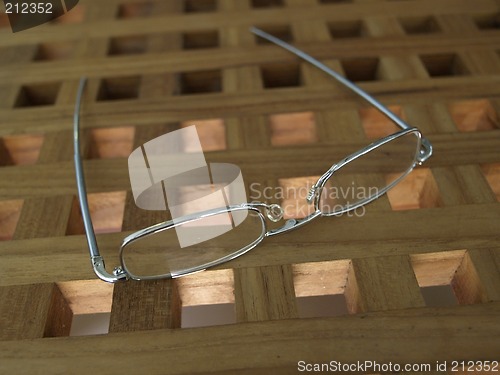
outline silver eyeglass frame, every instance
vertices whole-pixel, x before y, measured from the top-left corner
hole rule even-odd
[[[268,230],[263,212],[273,222],[279,222],[283,216],[283,210],[278,204],[252,203],[246,203],[209,210],[156,224],[130,234],[122,242],[119,252],[121,266],[116,267],[112,274],[106,270],[104,260],[99,251],[89,210],[80,144],[80,115],[82,99],[87,79],[82,77],[78,88],[73,119],[74,160],[78,195],[92,266],[96,275],[102,280],[113,283],[119,281],[130,279],[135,280],[149,280],[165,278],[173,278],[195,273],[226,262],[238,257],[254,248],[263,241],[265,237],[269,237],[296,229],[321,216],[337,216],[362,206],[380,197],[393,187],[412,171],[416,165],[421,165],[431,156],[433,151],[431,143],[422,135],[418,129],[409,125],[370,95],[353,83],[311,56],[291,45],[257,28],[253,27],[249,30],[256,35],[269,41],[287,50],[320,69],[360,96],[379,110],[403,130],[376,141],[336,163],[321,176],[311,188],[306,199],[309,204],[314,204],[315,211],[303,219],[289,219],[279,228]],[[173,274],[169,273],[151,276],[142,276],[133,274],[128,268],[123,256],[126,246],[144,238],[166,230],[172,229],[180,225],[223,213],[233,212],[239,210],[247,210],[254,213],[261,220],[262,228],[261,235],[251,243],[228,255],[210,262],[187,268]],[[324,214],[319,208],[321,192],[329,178],[339,170],[360,157],[388,143],[411,133],[417,137],[417,146],[412,165],[400,176],[375,194],[351,206],[347,206],[342,210]]]
[[[202,271],[206,269],[231,260],[244,254],[257,246],[265,237],[267,233],[267,229],[264,216],[260,210],[261,204],[246,203],[248,204],[234,205],[205,211],[194,214],[184,216],[178,219],[166,221],[143,229],[131,234],[124,239],[120,248],[120,260],[122,269],[126,272],[131,279],[136,280],[152,280],[162,278],[174,278]],[[124,259],[123,254],[125,247],[141,239],[158,233],[165,230],[173,229],[179,226],[199,220],[215,216],[223,213],[234,212],[243,210],[252,211],[261,221],[262,228],[261,235],[253,241],[237,251],[214,261],[208,262],[197,266],[184,269],[182,272],[168,273],[160,275],[150,276],[144,276],[136,275],[129,270]],[[269,205],[267,209],[272,209]]]

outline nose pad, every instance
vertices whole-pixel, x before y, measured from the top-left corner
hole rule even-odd
[[[277,204],[271,204],[270,206],[266,207],[266,212],[267,216],[271,221],[276,222],[277,222],[282,219],[284,214],[284,209],[283,211],[282,207]]]

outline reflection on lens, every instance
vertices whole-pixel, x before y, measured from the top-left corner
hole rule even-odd
[[[247,251],[262,240],[265,232],[264,222],[261,215],[254,210],[244,209],[235,209],[187,222],[177,218],[174,227],[141,238],[128,244],[124,247],[122,255],[125,268],[134,278],[142,278],[165,275],[178,276],[191,272],[209,267],[211,262],[230,260],[222,258],[227,257],[231,258]]]
[[[318,208],[326,215],[338,214],[370,201],[384,193],[398,182],[415,166],[415,162],[420,143],[420,139],[417,132],[411,132],[398,137],[359,157],[333,173],[323,188]]]

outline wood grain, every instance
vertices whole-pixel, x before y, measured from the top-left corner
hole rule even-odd
[[[0,306],[0,340],[17,340],[59,336],[68,336],[71,326],[72,312],[60,291],[55,284],[47,283],[45,284],[33,284],[29,285],[0,287],[0,300],[2,303]]]
[[[359,295],[361,311],[372,311],[411,308],[425,306],[424,301],[422,296],[408,256],[393,256],[393,257],[354,259],[353,262],[353,268]]]
[[[277,374],[296,373],[298,360],[314,362],[376,360],[380,362],[421,363],[459,359],[498,359],[500,285],[498,176],[500,133],[500,34],[493,21],[500,9],[498,0],[338,1],[300,0],[204,0],[166,1],[81,0],[79,5],[58,21],[12,35],[0,13],[0,373],[102,373],[117,368],[132,372],[160,373]],[[278,34],[349,78],[420,130],[434,145],[434,155],[390,193],[367,206],[363,216],[326,217],[285,235],[267,238],[251,252],[208,271],[177,280],[104,284],[92,272],[78,207],[72,157],[71,134],[74,96],[82,74],[89,78],[82,109],[82,144],[89,195],[101,213],[95,229],[114,232],[97,234],[98,245],[110,268],[119,264],[118,251],[122,239],[135,230],[170,218],[167,212],[150,212],[137,208],[130,190],[127,157],[131,150],[162,134],[197,122],[208,162],[239,165],[248,190],[256,182],[260,189],[287,186],[296,190],[346,156],[394,130],[392,124],[322,72],[276,46],[258,40],[247,30],[253,25]],[[211,304],[234,304],[236,321],[221,327],[181,328],[182,309],[210,308]],[[111,312],[110,334],[89,337],[47,338],[68,335],[73,314],[106,313]],[[296,305],[311,297],[328,298],[333,295],[347,302],[345,316],[301,319]],[[421,288],[446,287],[455,294],[458,305],[445,308],[425,308]],[[271,197],[267,201],[302,206],[304,199]]]
[[[369,354],[371,359],[382,363],[432,363],[464,357],[472,359],[497,358],[498,328],[498,316],[500,309],[497,303],[461,307],[433,309],[428,308],[333,318],[281,320],[183,330],[156,330],[80,338],[43,340],[23,341],[0,342],[0,357],[3,369],[12,373],[26,372],[36,368],[39,373],[61,373],[70,369],[74,374],[105,373],[111,358],[131,371],[140,371],[146,367],[151,374],[163,374],[167,370],[170,374],[195,373],[206,373],[207,369],[214,373],[250,373],[282,371],[289,373],[297,372],[297,362],[303,360],[309,363],[334,360],[346,363],[355,362]],[[94,361],[81,361],[82,355]],[[450,341],[455,349],[449,352]],[[76,360],[80,366],[74,366]]]
[[[295,298],[292,275],[292,271],[290,266],[266,266],[268,267],[235,269],[235,299],[237,320],[241,322],[252,321],[257,321],[294,318],[298,316]]]

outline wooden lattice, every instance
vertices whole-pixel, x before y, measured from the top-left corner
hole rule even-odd
[[[80,374],[114,372],[157,374],[206,373],[296,373],[298,361],[313,363],[372,361],[401,364],[459,360],[500,360],[500,3],[495,0],[85,0],[63,17],[49,24],[12,34],[5,13],[0,13],[0,340],[0,373]],[[89,197],[100,246],[109,267],[118,264],[118,247],[126,233],[163,220],[165,215],[138,210],[131,195],[126,158],[134,148],[159,135],[193,123],[198,126],[208,161],[234,163],[241,167],[249,192],[252,183],[289,192],[281,200],[291,204],[287,216],[300,215],[302,208],[290,191],[320,175],[342,157],[391,131],[391,125],[319,71],[277,47],[257,40],[248,30],[253,24],[293,43],[350,78],[412,124],[419,127],[434,145],[435,155],[389,194],[368,206],[363,216],[326,218],[286,235],[269,238],[249,254],[211,270],[173,281],[131,282],[112,285],[96,280],[91,269],[77,200],[72,155],[72,113],[79,77],[89,77],[82,115]],[[109,334],[86,337],[67,337],[74,317],[92,313],[110,313]],[[202,306],[231,312],[226,324],[184,329],[182,321],[188,309]],[[450,300],[431,301],[429,290],[439,287],[449,290]],[[326,302],[322,310],[313,307]]]

